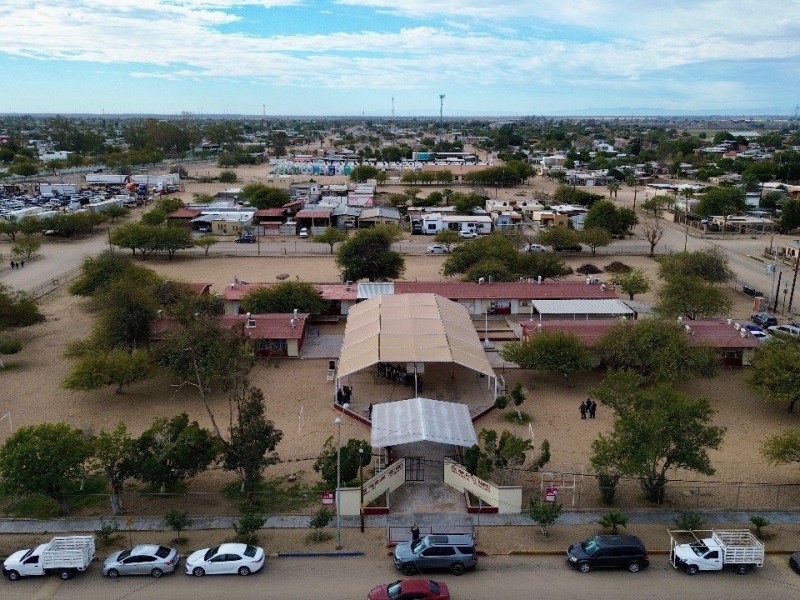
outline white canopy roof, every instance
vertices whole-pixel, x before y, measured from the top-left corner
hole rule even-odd
[[[416,294],[382,295],[373,297],[350,308],[340,356],[337,377],[341,378],[380,362],[401,363],[427,362],[456,363],[494,378],[494,373],[466,308],[455,302],[431,293]]]
[[[532,305],[538,313],[545,315],[555,314],[556,315],[631,315],[635,312],[620,300],[612,299],[576,299],[572,300],[536,300],[532,301]]]
[[[466,447],[478,444],[468,407],[463,404],[439,401],[418,397],[395,402],[380,403],[373,405],[372,422],[371,445],[379,448],[424,441]]]

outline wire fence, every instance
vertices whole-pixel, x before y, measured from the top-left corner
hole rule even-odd
[[[63,273],[58,276],[30,289],[29,293],[33,298],[38,299],[70,283],[80,275],[81,271],[81,267],[76,267]]]

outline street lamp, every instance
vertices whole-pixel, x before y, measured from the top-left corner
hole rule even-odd
[[[365,513],[364,508],[363,479],[364,447],[359,447],[359,468],[360,490],[360,531],[363,533],[365,529]]]
[[[336,549],[339,550],[342,548],[341,539],[341,502],[340,498],[341,476],[341,425],[342,421],[338,416],[335,420],[335,424],[337,427],[337,471],[336,494]]]

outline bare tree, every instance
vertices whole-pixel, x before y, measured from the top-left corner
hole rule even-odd
[[[662,237],[664,232],[662,223],[660,218],[647,216],[643,221],[643,228],[644,236],[650,245],[650,251],[649,256],[654,257],[655,248]]]

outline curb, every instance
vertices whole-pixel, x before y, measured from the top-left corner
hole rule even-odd
[[[342,558],[351,557],[357,557],[364,556],[364,552],[356,551],[346,551],[344,552],[279,552],[276,556],[280,558],[306,558],[329,557],[338,557]]]

